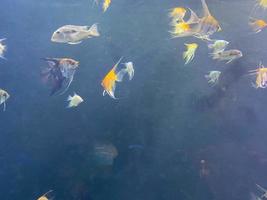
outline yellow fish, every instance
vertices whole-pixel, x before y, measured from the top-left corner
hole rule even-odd
[[[188,48],[187,49],[183,54],[183,58],[185,61],[185,65],[191,62],[193,59],[195,55],[195,52],[198,47],[198,44],[194,43],[190,43],[192,44],[186,44],[184,45]]]
[[[256,79],[255,84],[252,85],[256,88],[266,88],[267,86],[267,68],[265,67],[261,64],[260,65],[258,68],[259,69],[249,71],[250,75],[256,75]]]
[[[122,76],[123,74],[119,72],[117,72],[117,68],[122,59],[121,57],[119,60],[107,74],[102,81],[102,83],[101,84],[104,89],[103,93],[103,97],[107,92],[108,95],[114,99],[116,99],[115,95],[114,94],[116,86],[116,81],[121,82],[123,77]]]
[[[254,32],[257,33],[261,32],[263,29],[267,27],[267,25],[266,21],[265,21],[261,19],[257,19],[251,18],[249,24]]]
[[[183,20],[184,18],[186,13],[186,9],[182,7],[176,7],[172,9],[171,9],[169,13],[169,17],[172,18],[172,23],[182,22],[185,20]]]
[[[267,0],[257,0],[257,1],[256,5],[263,8],[264,9],[266,9],[267,7]]]
[[[102,8],[103,8],[103,12],[107,12],[106,11],[109,7],[111,3],[111,0],[104,0]]]

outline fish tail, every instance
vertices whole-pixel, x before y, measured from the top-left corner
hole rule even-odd
[[[88,31],[88,35],[91,36],[97,37],[100,36],[100,32],[99,34],[97,23],[94,24],[90,27]]]

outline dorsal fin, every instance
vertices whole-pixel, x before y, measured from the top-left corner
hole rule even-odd
[[[203,14],[204,16],[203,17],[211,16],[210,12],[205,0],[201,0],[203,9]]]
[[[123,58],[122,56],[115,65],[114,64],[113,70],[117,70],[116,69]]]
[[[190,24],[198,23],[200,21],[199,17],[197,15],[192,9],[188,8],[189,9],[191,14],[189,20],[185,23]]]

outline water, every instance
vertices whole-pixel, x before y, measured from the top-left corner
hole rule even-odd
[[[266,91],[251,87],[252,78],[246,75],[247,71],[254,69],[260,61],[267,66],[265,40],[267,33],[251,34],[247,24],[248,16],[255,2],[250,0],[206,0],[213,14],[220,22],[224,31],[214,34],[214,38],[230,40],[230,47],[242,50],[245,56],[228,65],[211,59],[205,43],[193,38],[170,39],[168,9],[177,6],[190,7],[200,14],[201,5],[199,0],[168,1],[156,0],[114,0],[107,12],[103,14],[100,7],[92,7],[92,2],[88,0],[2,0],[0,37],[6,37],[8,46],[7,61],[1,60],[0,87],[5,89],[12,95],[7,104],[7,112],[0,112],[0,192],[2,200],[36,199],[49,190],[54,190],[55,199],[63,200],[116,200],[120,199],[183,200],[240,200],[250,199],[250,192],[256,192],[255,183],[267,188],[266,110]],[[69,57],[80,61],[80,66],[67,93],[63,95],[49,97],[49,90],[40,80],[40,69],[46,65],[40,58],[44,57]],[[101,37],[87,40],[78,45],[51,44],[50,39],[53,32],[59,27],[66,24],[91,25],[95,22],[99,23]],[[115,100],[102,95],[101,79],[122,55],[126,61],[134,61],[136,74],[132,81],[125,81],[117,86],[116,95],[121,99]],[[197,42],[199,46],[194,61],[185,67],[181,55],[184,49],[184,42]],[[204,76],[210,70],[222,70],[222,80],[218,86],[210,88]],[[84,98],[85,102],[75,109],[67,109],[67,95],[76,92]],[[97,153],[96,148],[101,145],[108,148]],[[205,160],[205,166],[201,165],[201,160]]]

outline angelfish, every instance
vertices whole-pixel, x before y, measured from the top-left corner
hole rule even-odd
[[[75,107],[76,107],[81,103],[84,101],[81,96],[77,95],[74,91],[74,95],[72,96],[69,95],[69,96],[67,100],[69,101],[68,108]]]
[[[6,109],[6,102],[9,98],[10,96],[5,90],[1,89],[0,90],[0,105],[3,104],[4,108],[3,106],[3,111],[7,110]]]
[[[60,92],[60,94],[62,94],[67,91],[67,90],[72,82],[74,77],[74,75],[79,65],[79,62],[75,60],[68,58],[46,58],[42,59],[44,60],[48,63],[48,67],[46,69],[42,71],[41,75],[44,82],[50,84],[51,86],[51,91],[50,95]]]

